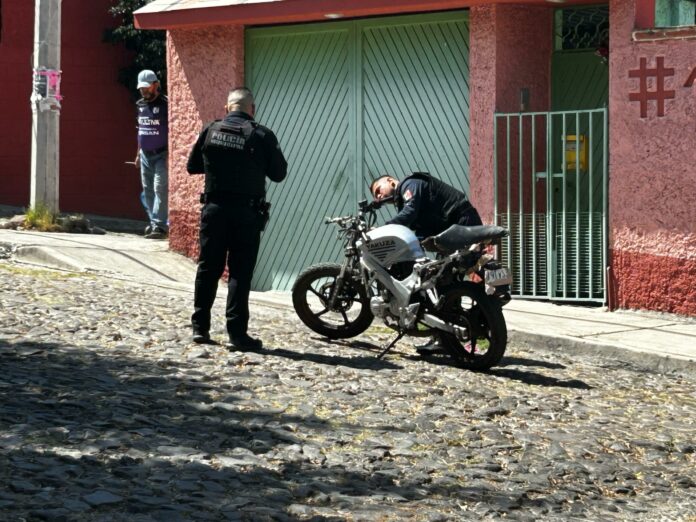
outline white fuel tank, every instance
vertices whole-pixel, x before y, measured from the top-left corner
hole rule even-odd
[[[369,241],[365,243],[359,243],[358,245],[364,258],[375,261],[379,265],[383,267],[389,267],[398,262],[413,261],[426,256],[415,234],[408,228],[402,225],[390,224],[374,229],[367,233]]]

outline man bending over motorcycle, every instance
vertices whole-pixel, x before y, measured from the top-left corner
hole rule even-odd
[[[376,201],[392,197],[399,212],[397,216],[387,222],[389,224],[399,224],[411,228],[419,237],[424,238],[441,233],[453,224],[468,226],[482,225],[481,218],[464,193],[427,173],[418,172],[412,174],[401,181],[389,175],[382,176],[373,181],[369,189]]]
[[[401,181],[391,175],[384,175],[374,180],[369,187],[374,199],[380,201],[392,198],[398,212],[397,216],[388,221],[387,224],[398,224],[411,228],[420,239],[439,234],[454,224],[469,226],[482,225],[481,218],[464,193],[427,173],[415,172]],[[437,339],[415,348],[422,355],[439,352],[441,348]]]

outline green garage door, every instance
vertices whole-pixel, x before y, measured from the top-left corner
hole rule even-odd
[[[264,233],[254,283],[254,290],[288,290],[302,269],[318,261],[339,261],[342,255],[333,227],[323,225],[323,217],[354,213],[358,200],[367,198],[369,180],[386,172],[401,177],[413,171],[425,170],[469,192],[469,144],[468,23],[466,12],[458,12],[247,30],[247,82],[257,96],[257,120],[275,130],[290,166],[287,181],[269,186],[269,198],[272,203],[272,219]]]

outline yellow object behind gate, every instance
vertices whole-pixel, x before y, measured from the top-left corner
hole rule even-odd
[[[586,135],[565,135],[565,154],[566,170],[575,170],[579,163],[580,170],[585,171],[587,170],[587,160],[588,156]],[[579,137],[579,161],[577,160],[578,139]]]

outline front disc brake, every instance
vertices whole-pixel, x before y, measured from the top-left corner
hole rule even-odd
[[[331,310],[336,312],[347,311],[353,306],[355,292],[345,282],[342,294],[335,297],[334,306]],[[327,308],[331,300],[335,285],[335,281],[333,282],[328,282],[321,286],[320,292],[323,297],[324,303],[323,303]],[[354,295],[349,295],[347,291],[349,291]]]

